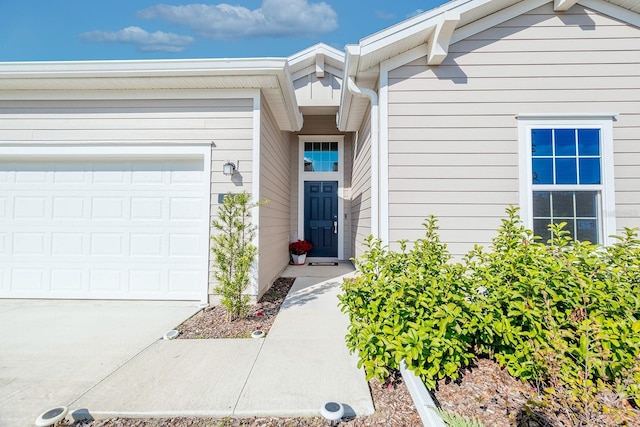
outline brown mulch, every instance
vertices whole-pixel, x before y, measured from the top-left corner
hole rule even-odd
[[[180,333],[177,339],[209,339],[232,338],[249,338],[252,332],[259,329],[268,333],[275,319],[286,296],[294,283],[295,278],[282,277],[277,279],[262,297],[259,302],[251,306],[248,314],[244,317],[233,321],[229,321],[226,309],[220,305],[205,308],[180,325],[176,328]]]
[[[620,426],[640,426],[640,411],[631,407],[627,401],[611,402],[609,412],[593,414],[587,421],[583,417],[584,424],[578,421],[570,421],[566,416],[566,410],[555,405],[541,405],[542,398],[533,387],[527,385],[511,376],[494,361],[487,359],[478,359],[475,366],[465,370],[461,379],[457,381],[440,380],[434,395],[436,402],[444,410],[479,420],[485,427],[538,427],[595,426],[609,427]]]

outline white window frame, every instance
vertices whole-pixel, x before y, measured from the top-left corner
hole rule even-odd
[[[311,136],[305,135],[299,135],[298,165],[298,238],[302,239],[304,235],[304,181],[338,181],[338,187],[338,260],[344,260],[344,249],[345,229],[344,224],[345,220],[344,209],[344,136],[340,135],[329,135],[323,136],[315,135]],[[338,142],[338,171],[322,172],[304,171],[304,146],[305,142]]]
[[[614,244],[615,240],[611,236],[616,233],[613,145],[613,121],[616,114],[604,114],[600,115],[561,115],[557,116],[543,115],[518,115],[519,161],[519,170],[520,212],[523,223],[528,229],[533,229],[533,191],[587,191],[598,191],[600,195],[600,203],[598,215],[599,243],[606,245]],[[532,176],[531,130],[537,128],[560,129],[564,128],[581,129],[601,129],[601,164],[602,172],[600,185],[557,185],[533,185]]]

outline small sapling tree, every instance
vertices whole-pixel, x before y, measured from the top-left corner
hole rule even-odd
[[[250,282],[251,269],[257,254],[257,248],[253,243],[256,231],[251,221],[251,209],[259,204],[251,202],[251,197],[247,192],[236,194],[228,193],[218,209],[217,218],[212,221],[212,226],[217,232],[211,239],[212,243],[211,248],[213,255],[214,274],[218,284],[213,290],[222,297],[221,303],[227,309],[229,320],[235,320],[246,315],[249,310],[249,297],[245,292]]]

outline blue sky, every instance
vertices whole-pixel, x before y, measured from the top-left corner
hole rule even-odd
[[[0,61],[43,61],[182,58],[263,57],[286,57],[318,42],[323,42],[342,50],[344,46],[414,15],[443,4],[445,0],[260,0],[196,0],[192,2],[188,0],[2,0],[0,18]]]

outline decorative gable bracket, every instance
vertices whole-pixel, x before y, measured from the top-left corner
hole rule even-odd
[[[321,80],[324,76],[325,72],[325,58],[323,53],[317,53],[315,57],[315,64],[316,68],[315,73],[316,71],[316,77]]]
[[[554,11],[558,12],[562,12],[566,11],[578,2],[578,0],[554,0]]]
[[[446,13],[437,24],[433,32],[428,39],[428,54],[427,61],[428,65],[440,65],[447,55],[450,41],[460,19],[460,14]]]

